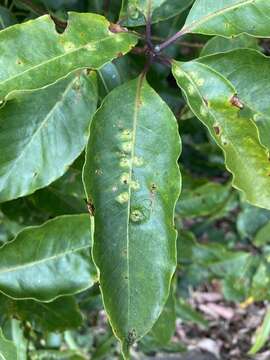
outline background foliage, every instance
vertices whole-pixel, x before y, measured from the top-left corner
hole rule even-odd
[[[87,145],[87,157],[94,157],[94,150],[101,153],[105,143],[109,150],[102,159],[107,168],[114,168],[114,158],[107,156],[117,144],[110,142],[115,134],[103,130],[110,115],[118,121],[118,113],[110,114],[114,107],[126,113],[124,128],[128,127],[133,111],[126,106],[124,95],[136,99],[137,78],[145,69],[147,53],[136,47],[130,51],[144,35],[148,8],[145,1],[45,0],[0,1],[0,65],[0,96],[2,100],[0,110],[0,241],[0,303],[0,353],[4,359],[121,359],[121,348],[114,336],[103,309],[102,297],[97,281],[101,281],[106,308],[110,310],[115,333],[121,338],[121,322],[126,320],[113,310],[124,306],[113,289],[119,279],[112,270],[114,255],[125,251],[124,245],[105,257],[101,249],[95,249],[95,261],[110,277],[109,283],[99,277],[90,255],[93,233],[93,222],[89,216],[87,207],[92,189],[103,188],[104,184],[94,177],[101,161],[98,157],[83,169],[88,199],[84,191],[82,176],[90,118],[102,102],[102,107],[95,117],[93,131],[96,135]],[[269,141],[269,107],[267,99],[269,87],[269,40],[270,28],[267,16],[268,1],[259,1],[255,12],[252,4],[205,22],[217,6],[217,1],[198,1],[190,12],[193,0],[177,1],[155,1],[152,13],[152,38],[155,44],[163,44],[166,39],[181,30],[181,37],[163,52],[163,56],[148,69],[147,79],[152,89],[145,83],[142,96],[152,104],[137,115],[149,119],[148,127],[155,136],[146,153],[150,164],[149,179],[154,194],[158,175],[150,177],[155,168],[173,169],[180,149],[177,131],[172,119],[175,114],[182,142],[180,168],[182,176],[182,193],[175,210],[175,223],[178,234],[177,247],[177,268],[172,281],[169,297],[157,322],[154,316],[149,330],[147,306],[152,307],[151,296],[163,275],[158,266],[163,228],[156,228],[155,239],[149,237],[143,253],[137,252],[137,258],[144,256],[150,260],[140,271],[142,275],[154,270],[156,278],[151,283],[147,277],[135,277],[132,284],[139,294],[149,290],[149,303],[142,309],[134,302],[139,315],[132,319],[145,336],[131,350],[131,357],[143,359],[161,353],[177,353],[187,350],[176,330],[176,323],[192,324],[206,330],[209,325],[203,315],[192,306],[192,294],[195,289],[216,288],[229,303],[247,305],[256,302],[266,314],[263,326],[258,330],[251,353],[259,351],[268,340],[270,319],[268,309],[270,278],[270,220],[269,183],[270,165],[268,157]],[[112,220],[118,210],[106,205],[105,196],[94,199],[97,207],[105,205],[103,215],[96,216],[99,243],[109,246],[113,236],[122,238],[120,233],[110,234],[101,224],[105,212]],[[164,194],[170,194],[172,203],[179,192],[178,173],[176,167],[168,175],[163,185]],[[101,14],[111,21],[132,28],[130,32],[116,32],[109,37],[107,22],[94,17],[82,18],[80,12]],[[78,72],[69,53],[70,49],[79,51],[80,68],[91,67],[91,71]],[[7,39],[5,29],[17,23],[24,23],[24,30]],[[171,278],[174,266],[173,249],[166,249],[169,261],[166,278]],[[143,222],[148,213],[134,206],[134,221]],[[46,17],[31,23],[25,22],[48,13],[53,17],[55,25]],[[50,65],[45,61],[38,72],[33,71],[37,63],[51,55]],[[16,65],[9,63],[9,53],[18,58]],[[27,76],[21,67],[30,65],[34,67]],[[168,63],[169,58],[175,59],[172,76]],[[163,215],[159,215],[150,226],[157,227]],[[69,18],[69,27],[65,30],[68,11],[76,11]],[[60,37],[63,47],[60,52],[56,45]],[[27,139],[20,137],[20,131],[28,134]],[[80,126],[74,126],[74,119],[80,119]],[[78,29],[82,31],[80,40],[76,38]],[[166,202],[160,201],[157,206],[168,206]],[[173,161],[164,167],[168,157]],[[129,140],[129,134],[124,133],[124,140]],[[136,240],[146,241],[141,234]],[[250,26],[251,17],[257,26]],[[127,88],[118,86],[130,82]],[[169,110],[157,94],[169,105]],[[91,32],[83,31],[91,25]],[[31,39],[31,47],[24,46]],[[125,203],[125,196],[117,199]],[[45,117],[47,125],[41,127]],[[39,152],[44,146],[46,154]]]

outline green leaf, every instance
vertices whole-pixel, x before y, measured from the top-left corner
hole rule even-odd
[[[235,36],[244,33],[257,37],[269,37],[270,31],[269,19],[268,14],[270,10],[270,5],[269,1],[259,0],[196,0],[186,20],[186,22],[181,32],[184,33],[197,33],[209,35],[219,35],[227,37]]]
[[[21,91],[14,93],[6,105],[0,109],[0,202],[6,201],[32,193],[36,190],[46,186],[65,173],[68,167],[82,151],[87,141],[90,121],[96,109],[97,103],[97,90],[95,74],[88,76],[83,73],[74,73],[52,85],[36,91]]]
[[[21,321],[29,321],[35,329],[47,332],[64,331],[68,329],[77,328],[82,324],[83,318],[74,298],[65,296],[57,299],[52,302],[46,303],[38,302],[30,300],[25,300],[15,301],[9,298],[9,311],[10,315],[14,316]]]
[[[254,111],[253,119],[259,130],[261,142],[270,150],[270,112],[268,99],[270,92],[270,59],[257,51],[249,49],[240,49],[223,54],[217,54],[199,59],[197,60],[216,70],[228,79],[235,87],[239,97],[243,103]]]
[[[130,34],[126,32],[115,33],[109,30],[110,24],[105,18],[99,15],[87,13],[83,14],[75,13],[70,12],[69,19],[67,28],[63,34],[58,34],[55,29],[55,26],[50,16],[45,16],[17,25],[8,28],[0,32],[0,49],[1,57],[0,66],[1,70],[0,75],[0,100],[5,98],[8,93],[14,90],[36,89],[52,83],[76,69],[88,68],[97,69],[114,58],[129,51],[136,42],[137,38],[134,34]],[[38,49],[38,51],[33,51],[33,49]]]
[[[125,354],[130,345],[148,332],[158,318],[169,294],[170,281],[176,265],[176,233],[173,226],[174,207],[180,191],[180,177],[177,162],[180,151],[180,142],[175,118],[169,108],[148,84],[144,78],[141,76],[113,90],[105,99],[101,108],[97,113],[92,124],[84,171],[84,182],[89,201],[93,201],[96,210],[95,219],[95,238],[93,252],[95,262],[100,271],[100,281],[105,307],[116,336],[121,340]]]
[[[255,237],[253,241],[253,244],[258,247],[261,247],[265,245],[270,243],[270,222],[267,222],[266,225],[265,225],[257,232]]]
[[[177,214],[184,217],[189,217],[208,216],[217,212],[220,210],[230,195],[230,191],[229,187],[218,183],[210,182],[195,188],[191,190],[183,189],[182,193],[178,201],[176,209]]]
[[[240,102],[236,96],[236,90],[231,83],[213,69],[205,65],[194,61],[183,63],[173,62],[173,73],[179,85],[182,89],[193,112],[207,127],[212,137],[224,152],[227,169],[233,174],[233,186],[243,192],[247,201],[257,206],[270,209],[270,165],[267,149],[261,144],[257,128],[250,116],[249,112],[241,111],[238,107],[242,107]]]
[[[3,334],[1,327],[0,329],[0,356],[2,360],[17,360],[17,351],[16,347],[14,343],[6,339]]]
[[[160,316],[149,333],[144,337],[140,343],[144,352],[149,352],[164,348],[170,341],[175,331],[176,323],[176,319],[175,296],[175,285],[173,280],[171,288],[170,294],[166,303]]]
[[[95,268],[91,261],[90,253],[92,230],[88,213],[80,215],[74,215],[62,216],[49,221],[40,226],[35,226],[24,229],[16,236],[14,240],[6,244],[0,248],[0,291],[6,295],[16,299],[33,299],[46,302],[54,299],[60,296],[74,294],[79,292],[92,286],[97,279],[96,276]]]
[[[69,350],[64,351],[50,350],[37,350],[35,351],[31,351],[30,354],[31,360],[46,360],[50,359],[55,360],[84,360],[88,359],[77,351]]]
[[[265,344],[268,340],[270,335],[270,308],[268,308],[266,315],[263,321],[263,323],[258,329],[255,335],[255,340],[254,344],[249,352],[250,355],[253,355],[257,353]]]
[[[202,314],[196,310],[187,302],[182,298],[178,298],[176,304],[176,311],[177,317],[181,319],[184,322],[196,324],[204,328],[208,328],[208,321],[204,318]]]
[[[267,223],[270,219],[270,211],[252,206],[248,204],[245,204],[243,211],[240,212],[237,218],[236,227],[237,225],[237,230],[242,238],[245,238],[252,239],[260,228],[267,224]]]
[[[258,40],[256,38],[249,36],[245,34],[243,34],[236,37],[230,38],[224,38],[220,36],[216,36],[209,40],[206,44],[202,50],[200,54],[202,56],[210,55],[221,52],[225,52],[241,48],[246,48],[244,49],[251,48],[257,50],[259,50]]]
[[[152,13],[151,19],[152,24],[160,22],[176,16],[181,13],[191,5],[194,0],[183,0],[179,1],[171,0],[165,0],[160,6],[154,9]],[[145,16],[137,10],[135,6],[131,2],[130,0],[124,0],[122,8],[120,15],[120,20],[122,25],[133,27],[145,25]]]
[[[252,284],[250,292],[250,294],[254,300],[255,301],[262,301],[270,299],[270,293],[269,289],[270,283],[270,266],[268,262],[266,262],[262,261],[259,265],[255,274],[252,280]]]
[[[0,30],[1,30],[16,23],[16,19],[15,19],[10,11],[6,8],[2,6],[0,6]]]

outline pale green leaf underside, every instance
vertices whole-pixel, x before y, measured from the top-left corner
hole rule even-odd
[[[89,200],[93,201],[96,210],[95,217],[95,238],[93,250],[94,260],[100,271],[100,281],[105,307],[116,336],[121,340],[125,349],[149,331],[159,316],[169,293],[170,281],[176,265],[176,234],[173,224],[174,207],[180,191],[180,177],[177,162],[180,151],[180,142],[175,119],[168,107],[147,83],[144,78],[140,77],[113,90],[106,98],[93,120],[84,171],[84,182]]]
[[[187,99],[189,105],[196,116],[206,125],[212,136],[224,152],[227,168],[233,175],[233,185],[240,190],[244,192],[246,199],[251,203],[258,206],[270,209],[270,163],[268,157],[268,151],[261,145],[257,128],[251,118],[245,115],[245,112],[240,110],[231,104],[231,100],[236,92],[235,88],[221,75],[207,66],[195,61],[184,63],[186,64],[174,62],[173,67],[173,72],[178,84],[182,89]]]
[[[14,343],[6,339],[3,334],[1,327],[0,329],[0,359],[3,360],[17,360],[17,351],[16,347]]]
[[[125,32],[116,34],[109,30],[110,23],[103,17],[99,15],[87,13],[69,13],[69,19],[67,28],[63,34],[57,33],[53,22],[49,16],[43,16],[34,20],[28,21],[22,24],[12,26],[0,32],[0,99],[2,99],[10,92],[14,90],[29,89],[36,89],[52,83],[74,70],[82,68],[87,68],[98,69],[111,60],[121,54],[128,52],[137,41],[137,37]]]
[[[186,9],[192,4],[193,0],[183,0],[179,1],[171,0],[166,0],[158,7],[153,10],[151,17],[152,24],[169,19],[169,18],[174,17],[182,12]],[[120,15],[120,21],[124,26],[128,26],[133,27],[145,25],[146,19],[144,15],[135,8],[130,5],[130,0],[124,0],[123,2],[122,9]]]
[[[259,37],[270,37],[270,23],[269,19],[270,7],[270,2],[267,0],[196,0],[188,16],[185,24],[182,30],[185,33],[191,32],[212,35],[219,35],[228,37],[237,35],[244,33]]]
[[[90,121],[96,109],[98,99],[95,73],[88,76],[80,72],[71,74],[67,77],[43,89],[32,91],[21,91],[12,93],[14,95],[0,111],[0,203],[32,193],[36,190],[46,186],[64,174],[70,164],[76,159],[83,149],[87,141]]]
[[[227,78],[234,86],[242,102],[254,111],[253,119],[259,130],[261,142],[270,150],[270,108],[269,104],[270,90],[270,59],[257,51],[249,49],[239,49],[223,54],[216,54],[199,59],[197,60],[213,68]]]
[[[49,221],[40,226],[30,227],[23,230],[16,236],[14,240],[6,244],[0,248],[0,291],[13,298],[20,299],[32,298],[41,301],[50,301],[60,296],[72,294],[79,292],[93,285],[97,279],[94,265],[91,261],[90,252],[93,228],[91,227],[89,214],[83,214],[81,215],[68,215],[59,217]]]

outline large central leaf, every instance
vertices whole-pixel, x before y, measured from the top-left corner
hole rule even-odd
[[[254,36],[265,37],[270,37],[270,24],[269,20],[270,4],[269,0],[196,0],[188,16],[184,27],[182,30],[183,33],[191,32],[211,35],[232,36],[238,35],[242,33],[247,33]]]
[[[178,84],[182,89],[192,110],[197,117],[206,125],[214,139],[224,152],[227,168],[232,172],[234,186],[244,192],[247,200],[252,204],[270,209],[270,164],[267,150],[261,143],[259,137],[258,130],[252,119],[249,111],[241,110],[236,106],[241,107],[241,103],[236,96],[236,91],[232,84],[221,75],[211,68],[195,61],[185,63],[173,62],[173,72]]]
[[[95,210],[95,237],[93,253],[95,262],[100,271],[100,281],[105,307],[116,336],[122,341],[124,352],[135,341],[149,331],[159,316],[169,294],[170,281],[176,265],[176,234],[173,224],[174,207],[180,191],[180,177],[177,162],[180,151],[179,137],[175,118],[168,107],[148,84],[144,78],[140,77],[117,88],[108,95],[93,121],[84,172],[84,181],[89,200],[94,202]]]
[[[66,75],[72,71],[81,68],[90,68],[95,69],[99,68],[116,57],[129,51],[137,40],[136,36],[125,32],[115,33],[109,30],[110,24],[104,17],[94,14],[89,14],[69,13],[69,19],[67,28],[63,34],[58,34],[55,29],[55,25],[49,16],[44,16],[28,22],[10,27],[0,32],[0,100],[4,98],[8,93],[14,90],[39,88],[49,84]]]

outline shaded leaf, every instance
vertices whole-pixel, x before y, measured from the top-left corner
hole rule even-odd
[[[217,53],[230,51],[236,49],[243,48],[248,49],[246,48],[251,48],[257,50],[259,50],[258,40],[255,38],[251,36],[245,35],[247,34],[243,34],[236,37],[230,38],[224,38],[220,36],[216,36],[209,40],[203,48],[200,54],[202,56],[211,55]]]
[[[233,174],[233,185],[244,193],[246,200],[254,205],[270,209],[270,164],[267,150],[260,142],[258,131],[256,126],[250,118],[250,114],[240,110],[242,106],[234,102],[239,100],[236,96],[236,91],[232,84],[227,81],[223,76],[204,64],[194,61],[186,63],[173,62],[173,72],[178,84],[182,89],[193,112],[207,127],[210,133],[216,142],[224,152],[227,169]]]
[[[92,230],[88,213],[83,215],[69,215],[56,218],[47,222],[40,226],[29,227],[23,230],[16,236],[14,240],[6,244],[0,248],[0,291],[11,297],[19,299],[28,299],[30,298],[42,301],[50,301],[60,296],[77,293],[93,285],[96,280],[95,268],[91,261],[90,253]]]
[[[182,30],[183,33],[189,33],[189,32],[209,35],[234,36],[244,33],[258,37],[269,37],[269,32],[270,28],[268,14],[270,10],[270,4],[268,1],[256,0],[196,0],[186,20],[186,22]]]
[[[48,303],[43,303],[30,300],[25,300],[15,301],[9,298],[9,313],[22,321],[29,321],[35,329],[41,329],[46,332],[64,331],[68,329],[77,328],[81,325],[83,319],[78,307],[74,298],[65,296]]]
[[[74,73],[46,88],[34,91],[24,91],[16,92],[16,97],[12,98],[6,105],[0,109],[0,201],[3,202],[32,193],[38,189],[46,186],[65,173],[68,167],[82,151],[87,141],[90,121],[96,109],[97,103],[97,92],[96,81],[94,72],[90,76]]]
[[[246,203],[242,211],[238,215],[236,224],[237,226],[237,230],[241,236],[243,238],[248,237],[246,238],[252,239],[260,228],[267,224],[267,223],[270,219],[270,211],[252,206]]]
[[[230,191],[229,187],[218,183],[210,182],[195,188],[191,190],[183,189],[183,190],[179,199],[176,207],[176,211],[180,216],[187,217],[208,216],[215,213],[220,210],[230,195]]]
[[[50,16],[45,16],[17,25],[8,28],[0,32],[0,51],[1,55],[0,66],[0,99],[3,99],[10,92],[14,90],[36,89],[52,83],[76,69],[88,68],[97,69],[121,54],[128,52],[135,43],[137,39],[135,35],[126,32],[114,33],[109,30],[110,24],[105,18],[99,15],[87,13],[76,13],[70,12],[69,19],[67,28],[63,34],[58,34],[55,29],[55,26]],[[38,49],[38,51],[33,51],[33,49]]]
[[[270,222],[268,222],[261,228],[260,228],[256,234],[254,239],[253,242],[255,246],[259,247],[263,246],[267,244],[270,244]]]
[[[178,15],[186,9],[192,4],[194,0],[183,0],[179,1],[171,0],[164,0],[162,4],[153,10],[152,15],[152,24],[169,19]],[[145,25],[145,16],[137,10],[130,0],[124,0],[123,2],[122,9],[120,15],[120,19],[121,23],[125,26],[129,26],[133,27]]]
[[[249,49],[239,49],[223,54],[217,54],[199,59],[198,60],[214,69],[226,77],[235,87],[239,97],[243,103],[254,111],[253,120],[259,130],[261,142],[270,150],[270,109],[268,99],[270,92],[270,59],[257,51]]]
[[[3,334],[1,327],[0,329],[0,355],[2,360],[17,360],[17,351],[16,347],[14,343],[6,339]]]
[[[1,30],[16,23],[16,19],[15,19],[10,11],[6,8],[2,6],[0,6],[0,30]]]
[[[150,330],[160,314],[169,294],[170,281],[176,265],[175,241],[176,235],[173,225],[174,206],[180,191],[180,177],[177,162],[180,150],[179,137],[174,116],[168,107],[147,83],[141,75],[140,77],[114,89],[106,98],[101,108],[97,113],[92,124],[84,171],[84,182],[89,201],[93,201],[96,210],[95,217],[95,237],[93,253],[95,262],[100,270],[100,281],[105,307],[116,336],[122,341],[124,350]]]

